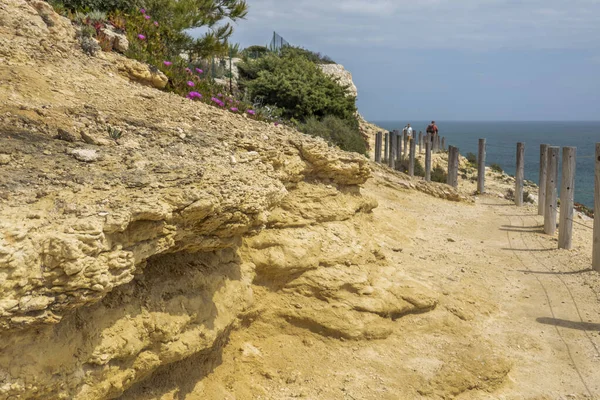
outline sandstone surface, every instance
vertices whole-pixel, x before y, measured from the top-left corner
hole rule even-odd
[[[360,187],[371,174],[367,159],[331,148],[324,142],[142,86],[121,77],[120,71],[133,81],[162,82],[135,62],[110,53],[88,58],[76,47],[74,28],[42,2],[10,0],[0,7],[0,47],[6,63],[0,70],[0,139],[4,162],[1,186],[0,266],[1,395],[25,398],[115,398],[160,367],[221,347],[240,314],[252,304],[252,281],[259,280],[278,286],[298,273],[323,269],[323,251],[314,241],[330,241],[335,235],[328,226],[313,230],[314,225],[352,219],[357,214],[368,214],[377,204],[360,194]],[[380,283],[381,294],[369,303],[357,296],[347,297],[338,278],[328,292],[335,293],[348,312],[367,315],[399,315],[420,307],[433,308],[434,297],[416,305],[399,297],[402,286]],[[340,270],[351,269],[344,261],[356,253],[367,263],[373,256],[367,249],[332,258],[327,265]],[[357,338],[374,334],[365,321],[365,330],[339,334]],[[322,316],[308,310],[293,317],[306,322]],[[119,142],[107,141],[109,127],[124,132]],[[318,283],[308,280],[294,290],[302,291]]]
[[[581,329],[559,331],[537,322],[550,303],[565,305],[551,310],[566,321],[574,318],[563,284],[568,286],[578,312],[593,321],[598,300],[588,290],[600,291],[600,280],[590,272],[582,277],[573,273],[570,262],[584,270],[588,245],[566,254],[552,252],[552,238],[542,239],[525,230],[536,218],[513,216],[498,195],[510,182],[490,186],[490,195],[475,200],[469,178],[458,189],[410,178],[292,130],[259,122],[152,88],[165,79],[130,72],[131,61],[111,52],[89,57],[78,48],[73,27],[42,1],[6,0],[0,4],[0,390],[0,398],[41,399],[286,399],[302,397],[319,399],[478,398],[557,398],[568,393],[583,399],[600,393],[595,375],[593,339]],[[92,163],[73,157],[80,148],[98,156]],[[565,279],[561,284],[549,265],[558,259]],[[551,289],[548,301],[536,282],[542,281]],[[117,142],[107,135],[115,128],[123,133]],[[545,250],[521,255],[519,246]],[[520,271],[529,263],[538,263],[530,275]],[[588,237],[578,231],[577,241]]]

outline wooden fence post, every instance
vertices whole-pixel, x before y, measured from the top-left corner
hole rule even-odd
[[[485,169],[486,147],[486,139],[479,139],[478,156],[478,179],[477,190],[479,194],[485,193]]]
[[[377,132],[375,139],[374,160],[377,164],[381,162],[381,146],[382,132]]]
[[[596,143],[595,150],[595,181],[594,204],[594,220],[593,243],[593,247],[592,268],[597,271],[600,271],[600,143]]]
[[[576,164],[576,147],[564,147],[562,158],[562,174],[560,196],[560,215],[559,230],[558,247],[561,249],[572,249],[573,209],[574,203],[574,184]]]
[[[400,132],[397,130],[393,130],[394,134],[396,137],[397,148],[396,155],[396,161],[400,161],[402,152],[402,142],[400,139]]]
[[[453,174],[453,180],[451,183],[453,187],[457,189],[458,187],[458,176],[459,158],[460,154],[459,149],[460,148],[454,147],[454,150],[453,159],[454,157],[453,164],[454,169]]]
[[[557,202],[557,194],[556,185],[558,177],[558,159],[559,147],[549,146],[547,152],[547,169],[546,190],[545,203],[544,226],[544,232],[549,235],[554,235],[556,230]]]
[[[394,131],[390,132],[390,156],[388,162],[388,166],[393,169],[395,169],[395,162],[397,155],[396,153],[397,149],[397,136]]]
[[[547,168],[547,153],[549,145],[547,144],[540,144],[540,156],[539,179],[538,202],[538,215],[545,215],[545,204],[546,190]]]
[[[430,139],[429,134],[426,136],[425,147],[425,180],[429,182],[431,181],[431,150],[432,144]]]
[[[445,151],[446,149],[446,139],[447,138],[443,137],[441,139],[441,147],[442,151]]]
[[[388,158],[388,133],[387,131],[384,135],[384,141],[383,139],[384,145],[384,151],[383,162],[386,163]]]
[[[381,163],[382,158],[383,142],[383,132],[379,132],[378,135],[379,145],[377,153],[378,157],[378,161]]]
[[[408,155],[408,135],[406,131],[403,131],[403,159],[406,159]]]
[[[415,173],[414,169],[415,165],[416,147],[416,139],[413,135],[410,139],[409,165],[409,175],[414,178]]]
[[[449,146],[448,158],[447,177],[447,184],[450,185],[452,180],[452,176],[453,167],[452,163],[453,159],[452,155],[454,150],[454,148],[453,146]]]
[[[390,132],[390,158],[392,154],[392,143],[394,140],[394,132]]]
[[[423,153],[422,152],[423,138],[422,132],[419,132],[418,140],[419,142],[418,141],[419,147],[419,154]]]
[[[458,186],[458,173],[459,153],[459,149],[450,145],[448,153],[448,165],[447,184],[455,188],[459,187]]]
[[[523,206],[523,197],[524,175],[524,153],[525,149],[524,147],[524,143],[520,142],[518,144],[517,142],[516,161],[515,186],[515,194],[514,192],[516,206]]]

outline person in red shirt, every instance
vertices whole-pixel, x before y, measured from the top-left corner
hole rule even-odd
[[[427,126],[426,132],[431,134],[430,136],[431,138],[432,143],[433,141],[434,136],[438,135],[438,128],[434,121],[431,121],[431,124]]]

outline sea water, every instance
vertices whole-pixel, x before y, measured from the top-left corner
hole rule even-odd
[[[514,175],[516,166],[516,142],[525,142],[525,178],[539,184],[539,162],[540,144],[545,143],[554,146],[570,146],[577,147],[575,185],[575,201],[593,209],[594,179],[594,161],[595,143],[600,141],[600,122],[480,122],[436,121],[440,136],[446,138],[446,146],[451,145],[459,148],[461,155],[465,156],[469,152],[477,154],[478,150],[478,138],[486,138],[486,165],[499,164],[509,175]],[[387,130],[402,129],[408,122],[418,132],[425,132],[429,121],[375,121],[374,123]],[[562,149],[559,153],[559,159],[562,160]],[[561,172],[559,165],[559,181]]]

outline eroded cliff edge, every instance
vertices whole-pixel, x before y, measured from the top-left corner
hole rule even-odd
[[[210,357],[226,341],[228,333],[252,306],[254,285],[276,295],[303,296],[308,306],[292,310],[275,307],[264,312],[277,313],[291,323],[335,337],[354,339],[384,338],[391,330],[384,322],[408,313],[426,311],[435,307],[436,299],[425,287],[404,279],[386,279],[397,273],[374,274],[384,264],[374,243],[356,241],[350,228],[359,229],[376,203],[360,194],[360,187],[372,174],[366,158],[335,150],[322,141],[222,111],[134,83],[119,74],[130,61],[110,53],[91,59],[78,50],[72,26],[42,1],[9,0],[0,4],[0,365],[0,397],[101,399],[116,397],[158,369],[194,355]],[[118,144],[107,137],[109,127],[124,131]]]

